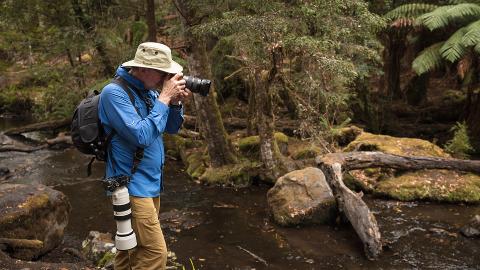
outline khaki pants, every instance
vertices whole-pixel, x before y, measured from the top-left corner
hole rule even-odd
[[[167,249],[163,234],[160,225],[158,217],[160,206],[160,197],[150,198],[143,198],[130,196],[132,212],[132,227],[136,235],[137,243],[137,247],[128,251],[117,251],[114,266],[114,270],[151,270],[161,270],[166,268],[167,256]]]

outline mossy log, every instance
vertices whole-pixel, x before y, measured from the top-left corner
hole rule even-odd
[[[418,156],[403,156],[378,152],[361,151],[357,152],[337,153],[328,154],[322,157],[317,157],[317,164],[326,163],[330,164],[337,163],[341,164],[344,170],[351,170],[377,167],[388,168],[403,170],[441,169],[471,172],[480,174],[480,161],[474,160],[464,160],[449,158],[442,158]]]
[[[4,132],[5,135],[17,135],[28,132],[47,130],[53,130],[66,127],[70,125],[71,123],[71,119],[62,119],[60,120],[54,120],[41,122],[28,125],[22,127],[14,128],[9,129]]]
[[[378,152],[365,152],[333,153],[317,157],[316,161],[318,166],[324,173],[336,197],[339,208],[345,215],[348,219],[364,244],[365,251],[368,258],[373,259],[377,258],[381,254],[382,246],[381,235],[375,217],[361,198],[361,196],[353,192],[344,185],[342,178],[342,169],[345,171],[357,169],[363,169],[375,167],[380,167],[404,170],[439,169],[445,169],[480,173],[480,161],[462,160],[446,158],[403,156]]]

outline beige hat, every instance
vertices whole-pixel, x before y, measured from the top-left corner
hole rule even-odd
[[[175,74],[181,72],[184,68],[176,62],[172,60],[171,52],[170,48],[165,45],[160,43],[151,42],[147,42],[139,45],[136,52],[135,57],[133,60],[126,62],[121,65],[124,67],[138,67],[149,68]]]

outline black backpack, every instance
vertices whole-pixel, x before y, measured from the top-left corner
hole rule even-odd
[[[82,100],[75,110],[72,120],[71,127],[71,136],[74,146],[81,152],[88,155],[94,155],[88,165],[87,172],[89,177],[91,174],[91,165],[95,159],[102,161],[106,161],[109,150],[108,147],[112,138],[115,133],[114,129],[110,134],[106,134],[99,118],[98,109],[100,95],[96,89],[92,94]],[[140,115],[137,107],[135,106],[133,93],[131,91],[127,82],[120,77],[117,77],[111,81],[120,86],[128,95],[138,114]],[[143,155],[143,148],[138,148],[134,155],[134,163],[132,169],[132,174],[134,173]],[[135,91],[137,90],[133,87],[132,87]]]

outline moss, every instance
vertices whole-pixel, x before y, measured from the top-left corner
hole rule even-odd
[[[250,137],[241,138],[238,142],[238,146],[240,151],[248,156],[258,156],[259,151],[260,147],[260,138],[257,134],[257,136],[248,136]],[[279,148],[286,148],[281,146],[287,145],[289,140],[288,136],[283,133],[277,131],[274,135],[276,141],[279,146]]]
[[[256,176],[259,164],[245,160],[239,163],[230,165],[226,165],[221,167],[215,168],[208,168],[202,176],[201,175],[200,181],[210,184],[225,185],[240,186],[242,187],[250,185],[252,177]]]
[[[310,158],[314,158],[317,156],[322,154],[322,150],[319,148],[315,146],[305,146],[297,149],[292,153],[291,157],[295,160],[306,159]]]
[[[410,156],[420,156],[443,157],[451,157],[439,147],[434,144],[424,140],[412,138],[401,138],[384,135],[377,135],[365,132],[363,132],[343,150],[346,152],[353,151],[379,151],[391,154]]]
[[[207,156],[206,158],[202,151],[195,151],[187,155],[186,161],[186,165],[187,169],[186,172],[193,178],[198,178],[204,173],[206,169],[205,163]]]
[[[33,209],[46,208],[50,200],[48,194],[42,193],[43,194],[38,194],[34,196],[29,197],[26,202],[21,205],[21,209],[22,208],[26,209],[27,212],[31,212]]]
[[[106,252],[102,258],[98,261],[97,266],[98,267],[103,267],[113,261],[115,257],[115,253],[114,253],[110,251]]]
[[[447,202],[480,202],[480,176],[471,173],[465,174],[453,171],[443,170],[423,170],[415,172],[409,172],[397,177],[386,180],[379,183],[375,191],[377,195],[385,196],[400,200],[408,201],[415,200],[429,200]]]

